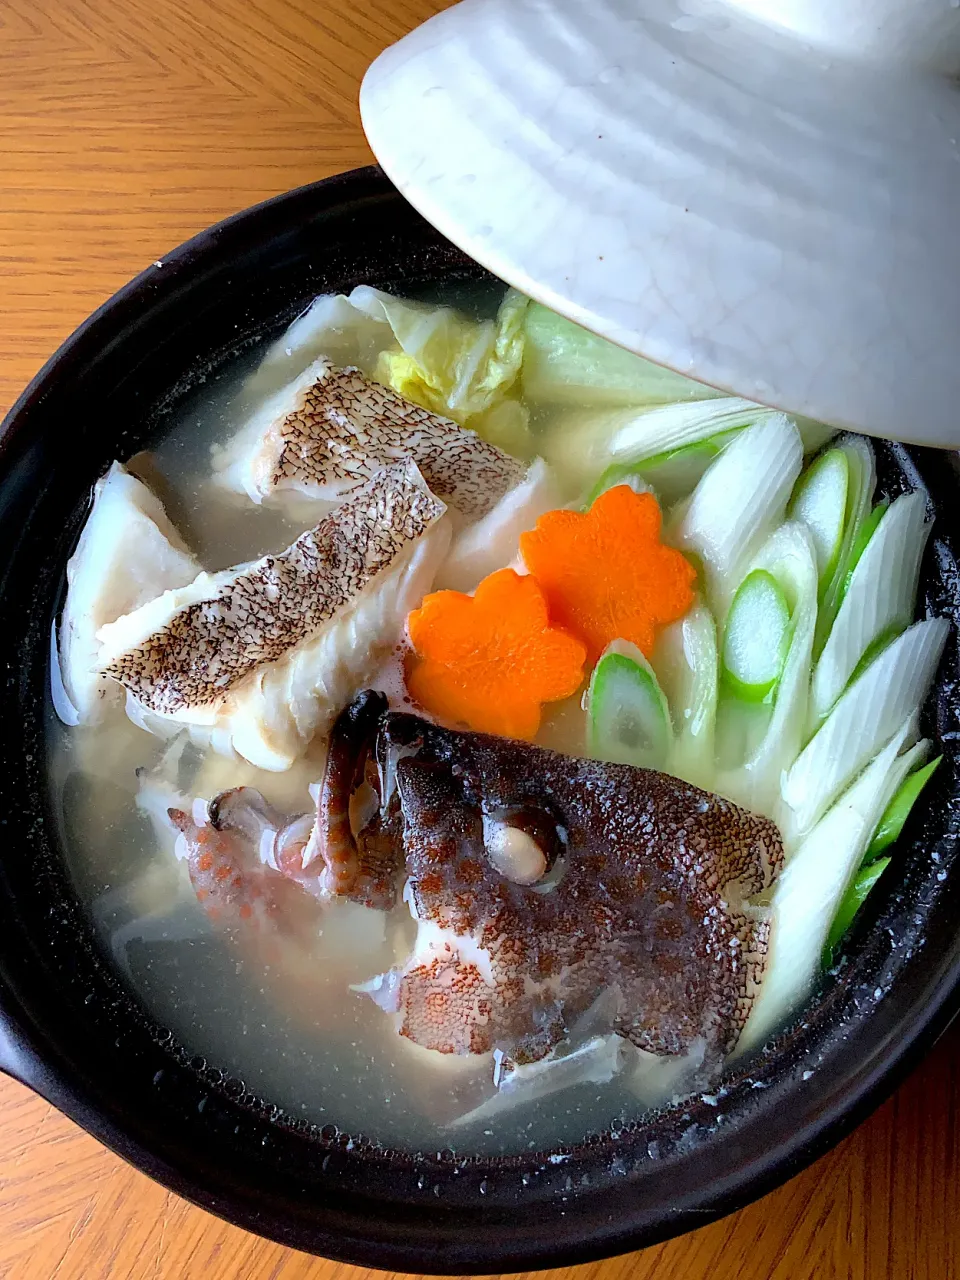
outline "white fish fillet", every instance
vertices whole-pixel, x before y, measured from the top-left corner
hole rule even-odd
[[[100,718],[106,702],[119,700],[120,689],[99,672],[97,630],[172,588],[184,586],[198,574],[200,566],[186,548],[155,495],[116,461],[95,487],[92,507],[77,547],[67,566],[68,594],[61,621],[59,641],[60,668],[65,693],[76,712],[78,723],[90,723]]]
[[[253,396],[270,395],[286,387],[321,355],[341,366],[355,365],[366,371],[374,368],[380,353],[387,349],[401,350],[385,314],[375,314],[360,308],[355,300],[377,291],[358,286],[349,297],[342,294],[318,296],[303,314],[295,319],[280,338],[269,347],[260,365],[246,381],[244,391]]]
[[[524,464],[468,430],[403,398],[391,389],[370,380],[355,368],[340,369],[322,356],[306,368],[290,385],[268,399],[228,445],[214,452],[214,469],[223,485],[260,503],[298,496],[335,501],[352,492],[385,465],[406,457],[417,463],[432,491],[467,519],[483,517],[505,493],[522,479]]]
[[[143,726],[160,732],[172,722],[199,730],[219,750],[233,749],[261,769],[288,769],[401,638],[406,615],[428,589],[450,542],[444,504],[430,492],[414,463],[388,466],[282,553],[215,575],[201,574],[187,587],[168,593],[100,630],[100,661],[106,673],[126,687]]]
[[[439,572],[436,588],[470,592],[490,573],[514,561],[519,553],[519,538],[522,533],[533,528],[540,516],[563,504],[553,471],[543,459],[537,458],[532,462],[521,482],[509,490],[485,516],[463,529],[454,537],[449,554]]]

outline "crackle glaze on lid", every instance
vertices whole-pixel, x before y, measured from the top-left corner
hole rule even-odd
[[[737,394],[871,434],[942,446],[960,447],[960,86],[960,0],[463,0],[388,49],[369,69],[360,95],[364,126],[380,164],[409,201],[451,240],[500,277],[603,336],[672,368]]]

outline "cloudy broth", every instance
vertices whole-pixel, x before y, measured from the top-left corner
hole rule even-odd
[[[642,1109],[624,1083],[578,1085],[460,1127],[450,1123],[491,1095],[491,1064],[421,1050],[402,1038],[367,994],[350,989],[391,967],[411,938],[412,923],[403,903],[387,918],[350,904],[329,906],[312,946],[266,958],[242,931],[214,931],[192,892],[185,864],[175,859],[172,838],[136,804],[142,778],[157,770],[170,744],[137,728],[120,704],[97,725],[68,728],[52,720],[49,733],[51,773],[70,871],[104,949],[156,1023],[171,1030],[189,1056],[199,1056],[287,1114],[390,1146],[509,1154],[580,1139]],[[131,461],[131,470],[155,489],[173,522],[205,568],[215,571],[286,547],[311,522],[292,519],[224,493],[211,483],[210,447],[232,435],[263,397],[250,378],[262,352],[241,358],[188,396],[153,449]],[[311,751],[287,773],[271,773],[188,745],[179,760],[179,778],[203,796],[240,784],[253,786],[285,813],[306,812],[312,804],[308,788],[321,774],[323,750]],[[582,750],[582,723],[573,706],[559,706],[546,717],[541,741],[553,747]],[[469,297],[470,310],[485,303]]]

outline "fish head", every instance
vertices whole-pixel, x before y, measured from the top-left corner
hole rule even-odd
[[[772,823],[667,775],[621,765],[578,759],[512,740],[447,729],[411,714],[390,712],[379,717],[375,750],[381,806],[370,827],[390,846],[419,935],[409,958],[389,986],[400,1033],[441,1052],[478,1053],[499,1049],[515,1061],[536,1061],[561,1043],[606,988],[614,992],[608,1028],[646,1052],[679,1056],[702,1039],[720,1055],[733,1046],[760,975],[767,927],[763,912],[749,901],[769,886],[782,860],[781,837]]]

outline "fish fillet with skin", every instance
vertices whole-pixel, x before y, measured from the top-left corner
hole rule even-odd
[[[417,463],[433,493],[468,520],[481,518],[523,478],[525,464],[455,423],[407,400],[393,390],[370,380],[355,368],[340,369],[321,356],[283,390],[270,397],[232,441],[214,453],[214,468],[223,486],[246,494],[256,503],[307,498],[336,500],[353,491],[384,465],[406,457]]]
[[[154,493],[116,461],[94,489],[93,504],[76,549],[67,566],[68,591],[59,633],[60,672],[65,692],[80,724],[99,721],[106,706],[119,700],[120,688],[99,671],[97,630],[169,590],[187,585],[201,569],[185,546]]]
[[[202,574],[187,587],[170,592],[100,630],[100,661],[106,674],[127,688],[130,713],[148,728],[159,732],[186,725],[221,751],[232,749],[262,769],[288,769],[401,638],[406,615],[429,588],[450,541],[444,504],[430,492],[415,464],[408,462],[385,467],[282,553],[214,575]]]

